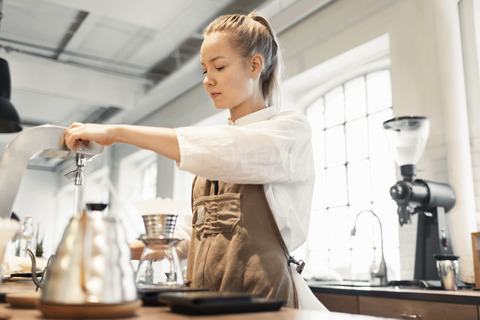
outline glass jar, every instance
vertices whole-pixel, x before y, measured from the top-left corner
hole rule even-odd
[[[177,253],[176,246],[181,239],[171,238],[151,238],[144,236],[141,239],[145,245],[138,267],[136,274],[136,284],[138,289],[145,289],[178,288],[184,286],[184,282],[181,265]]]
[[[34,235],[33,220],[31,216],[26,216],[25,220],[22,224],[21,228],[16,238],[15,243],[15,255],[21,257],[28,257],[28,255],[24,248],[29,248],[32,252],[36,252],[36,240]]]

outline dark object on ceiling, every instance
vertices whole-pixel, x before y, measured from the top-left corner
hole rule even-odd
[[[0,133],[12,133],[21,131],[20,120],[19,115],[10,101],[11,89],[11,84],[9,68],[8,63],[6,60],[0,58]]]

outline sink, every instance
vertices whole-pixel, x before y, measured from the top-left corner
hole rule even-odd
[[[323,286],[321,287],[332,286],[352,287],[361,288],[371,288],[390,287],[405,288],[426,289],[437,290],[442,289],[440,280],[396,280],[388,282],[387,286],[375,285],[371,285],[368,281],[364,280],[343,280],[339,281],[335,280],[311,280],[307,282],[311,286]],[[457,285],[460,288],[468,288],[472,286],[462,283],[460,280]]]

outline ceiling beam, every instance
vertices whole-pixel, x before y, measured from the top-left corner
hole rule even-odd
[[[57,51],[53,57],[53,59],[57,60],[62,52],[64,51],[68,44],[74,36],[77,31],[88,16],[88,12],[80,11],[77,15],[77,16],[74,22],[69,29],[62,40],[58,48],[57,47]]]
[[[12,98],[16,89],[33,92],[41,92],[45,94],[73,99],[87,103],[92,104],[121,106],[123,108],[133,107],[139,98],[149,86],[145,79],[135,79],[82,68],[66,64],[59,63],[52,60],[19,54],[11,51],[9,54],[1,54],[2,58],[6,59],[9,63],[12,76]]]

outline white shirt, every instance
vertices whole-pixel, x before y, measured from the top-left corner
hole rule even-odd
[[[176,129],[182,160],[176,165],[181,169],[210,180],[218,180],[231,183],[244,184],[263,184],[268,203],[288,249],[292,251],[300,246],[306,239],[308,231],[314,183],[314,165],[311,141],[311,131],[308,121],[301,113],[290,111],[279,113],[275,107],[269,107],[248,115],[226,125],[202,127],[184,127]]]

